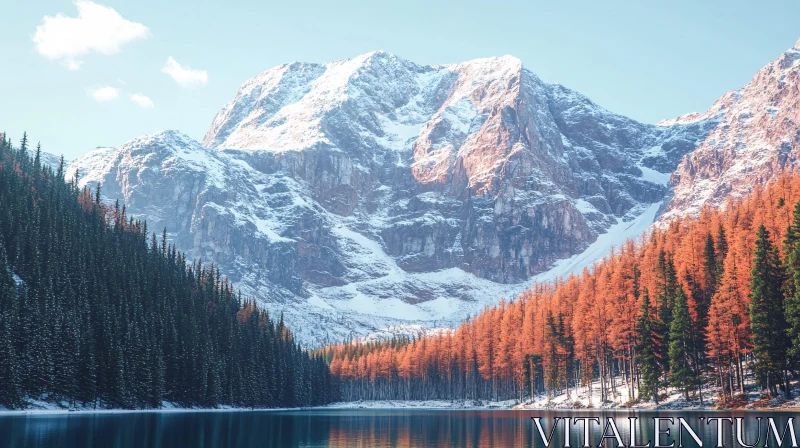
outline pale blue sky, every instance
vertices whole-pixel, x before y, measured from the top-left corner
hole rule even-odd
[[[294,60],[324,62],[381,49],[422,64],[452,63],[480,57],[509,54],[519,57],[525,66],[546,81],[559,83],[582,92],[607,109],[648,123],[706,108],[724,92],[747,83],[756,71],[800,39],[800,1],[790,0],[552,1],[471,1],[412,0],[396,1],[357,0],[268,2],[176,0],[97,0],[101,4],[112,8],[128,21],[142,24],[149,29],[149,37],[125,43],[118,54],[106,55],[95,52],[80,56],[80,70],[68,70],[64,61],[46,59],[36,48],[33,39],[45,16],[78,16],[77,9],[71,0],[2,0],[3,21],[0,30],[0,125],[16,142],[24,129],[47,150],[73,158],[97,146],[117,146],[134,137],[164,129],[178,129],[200,140],[218,109],[230,99],[243,81],[273,66]],[[192,89],[184,88],[161,70],[169,56],[181,64],[207,71],[207,83]],[[89,92],[104,85],[118,89],[119,99],[99,103]],[[154,108],[141,108],[128,98],[133,93],[141,93],[153,101]]]

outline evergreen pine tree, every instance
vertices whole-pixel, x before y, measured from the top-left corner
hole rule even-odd
[[[683,390],[685,398],[689,400],[689,391],[693,389],[697,381],[695,371],[690,367],[691,357],[691,341],[690,336],[692,329],[692,324],[687,303],[687,298],[682,286],[678,286],[675,298],[669,333],[669,350],[670,382],[673,386]]]
[[[11,329],[14,325],[10,312],[0,312],[0,379],[0,406],[12,409],[22,406],[22,391],[18,369],[17,357],[12,338]]]
[[[698,303],[698,318],[704,329],[711,300],[715,293],[718,285],[719,263],[717,259],[717,255],[714,240],[710,233],[706,236],[703,253],[703,271],[705,286],[701,299],[703,300]]]
[[[671,326],[675,297],[678,287],[677,277],[672,257],[662,250],[659,254],[657,268],[657,284],[659,289],[656,301],[656,309],[658,320],[653,323],[657,333],[662,336],[661,337],[656,348],[658,354],[658,358],[661,363],[661,371],[665,375],[670,371],[669,356],[669,345],[668,334]]]
[[[718,283],[722,282],[724,271],[724,264],[728,249],[728,245],[726,233],[724,227],[720,224],[718,227],[716,240],[715,242],[716,252],[717,268],[716,279]]]
[[[787,283],[784,307],[787,324],[787,335],[789,339],[789,355],[792,367],[796,369],[800,368],[800,201],[795,205],[792,222],[786,231],[784,247],[786,272],[787,276]]]
[[[753,353],[755,360],[755,369],[764,386],[773,396],[777,396],[779,386],[786,389],[788,395],[787,358],[787,324],[784,312],[783,293],[782,289],[785,276],[776,249],[770,239],[769,233],[762,223],[757,231],[751,280],[751,298],[750,309],[751,331],[753,335]]]
[[[642,295],[642,301],[636,326],[637,333],[636,356],[636,363],[640,366],[641,376],[640,397],[647,399],[651,399],[658,403],[659,381],[661,373],[660,369],[661,365],[657,357],[656,346],[657,335],[655,333],[654,320],[651,315],[650,300],[648,290],[645,288]]]

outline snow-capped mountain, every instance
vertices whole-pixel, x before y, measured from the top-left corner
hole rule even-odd
[[[730,197],[738,197],[751,191],[755,185],[772,181],[783,172],[796,170],[800,159],[800,40],[793,47],[760,70],[746,86],[726,93],[704,114],[689,114],[685,119],[696,120],[721,115],[722,119],[695,150],[684,158],[673,175],[674,195],[660,221],[665,223],[677,216],[696,214],[703,205],[721,206]],[[683,117],[664,124],[682,123]]]
[[[452,325],[503,297],[513,297],[534,279],[547,279],[579,270],[607,252],[610,246],[635,236],[651,224],[668,191],[667,180],[679,161],[719,125],[723,110],[656,125],[643,124],[608,111],[563,86],[543,82],[513,57],[479,59],[455,65],[421,66],[381,51],[327,64],[295,63],[275,67],[247,81],[215,117],[202,144],[174,130],[137,138],[118,148],[99,148],[71,163],[68,177],[79,171],[82,184],[102,182],[105,198],[123,200],[131,214],[146,218],[152,230],[166,227],[179,248],[216,265],[246,293],[261,299],[272,312],[284,311],[287,321],[304,342],[321,343],[367,334],[384,327],[423,323],[431,327]]]

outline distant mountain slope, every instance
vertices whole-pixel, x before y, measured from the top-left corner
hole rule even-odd
[[[420,66],[387,53],[377,52],[327,64],[292,63],[273,68],[247,81],[217,115],[201,144],[173,130],[135,139],[118,148],[100,148],[71,163],[69,175],[80,169],[82,184],[101,182],[107,199],[122,199],[133,214],[147,219],[152,228],[167,227],[179,248],[215,264],[243,290],[265,301],[271,310],[284,310],[298,337],[317,344],[363,334],[385,326],[419,322],[449,326],[504,296],[516,295],[534,279],[579,270],[607,252],[616,239],[603,233],[613,228],[615,235],[634,236],[649,225],[668,191],[667,180],[682,156],[695,148],[719,122],[720,115],[708,114],[661,126],[643,124],[608,111],[563,86],[544,83],[513,57],[479,59],[455,65]]]
[[[704,204],[721,205],[731,196],[738,197],[751,192],[756,185],[772,181],[785,171],[796,171],[800,157],[800,40],[792,48],[757,72],[752,81],[745,86],[727,93],[717,101],[707,113],[690,115],[691,121],[722,113],[722,119],[697,148],[682,161],[673,175],[674,196],[661,220],[667,222],[675,217],[697,213]]]

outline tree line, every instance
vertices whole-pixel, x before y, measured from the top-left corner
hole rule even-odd
[[[7,408],[24,408],[37,399],[68,407],[123,408],[159,408],[166,402],[179,406],[215,407],[221,405],[256,407],[293,407],[325,404],[339,399],[337,379],[332,376],[324,359],[299,347],[281,316],[277,321],[252,301],[241,297],[215,267],[190,261],[168,241],[165,229],[160,239],[149,233],[146,222],[127,217],[125,206],[103,204],[99,184],[94,191],[78,188],[78,174],[68,182],[64,180],[64,161],[55,169],[42,163],[40,146],[31,152],[26,134],[18,147],[0,137],[0,405]]]
[[[750,197],[730,201],[723,210],[703,209],[697,218],[677,219],[664,228],[656,228],[636,241],[627,241],[590,270],[545,284],[535,284],[515,300],[490,307],[452,331],[418,338],[366,343],[355,341],[329,346],[321,350],[333,373],[341,379],[344,399],[524,399],[540,394],[555,395],[581,388],[591,396],[595,387],[602,403],[622,394],[619,385],[623,385],[627,400],[659,400],[670,386],[683,392],[686,399],[704,400],[701,384],[713,382],[722,402],[729,402],[745,390],[745,376],[751,371],[768,396],[791,395],[790,384],[800,370],[800,175],[786,175],[767,187],[757,187]]]

